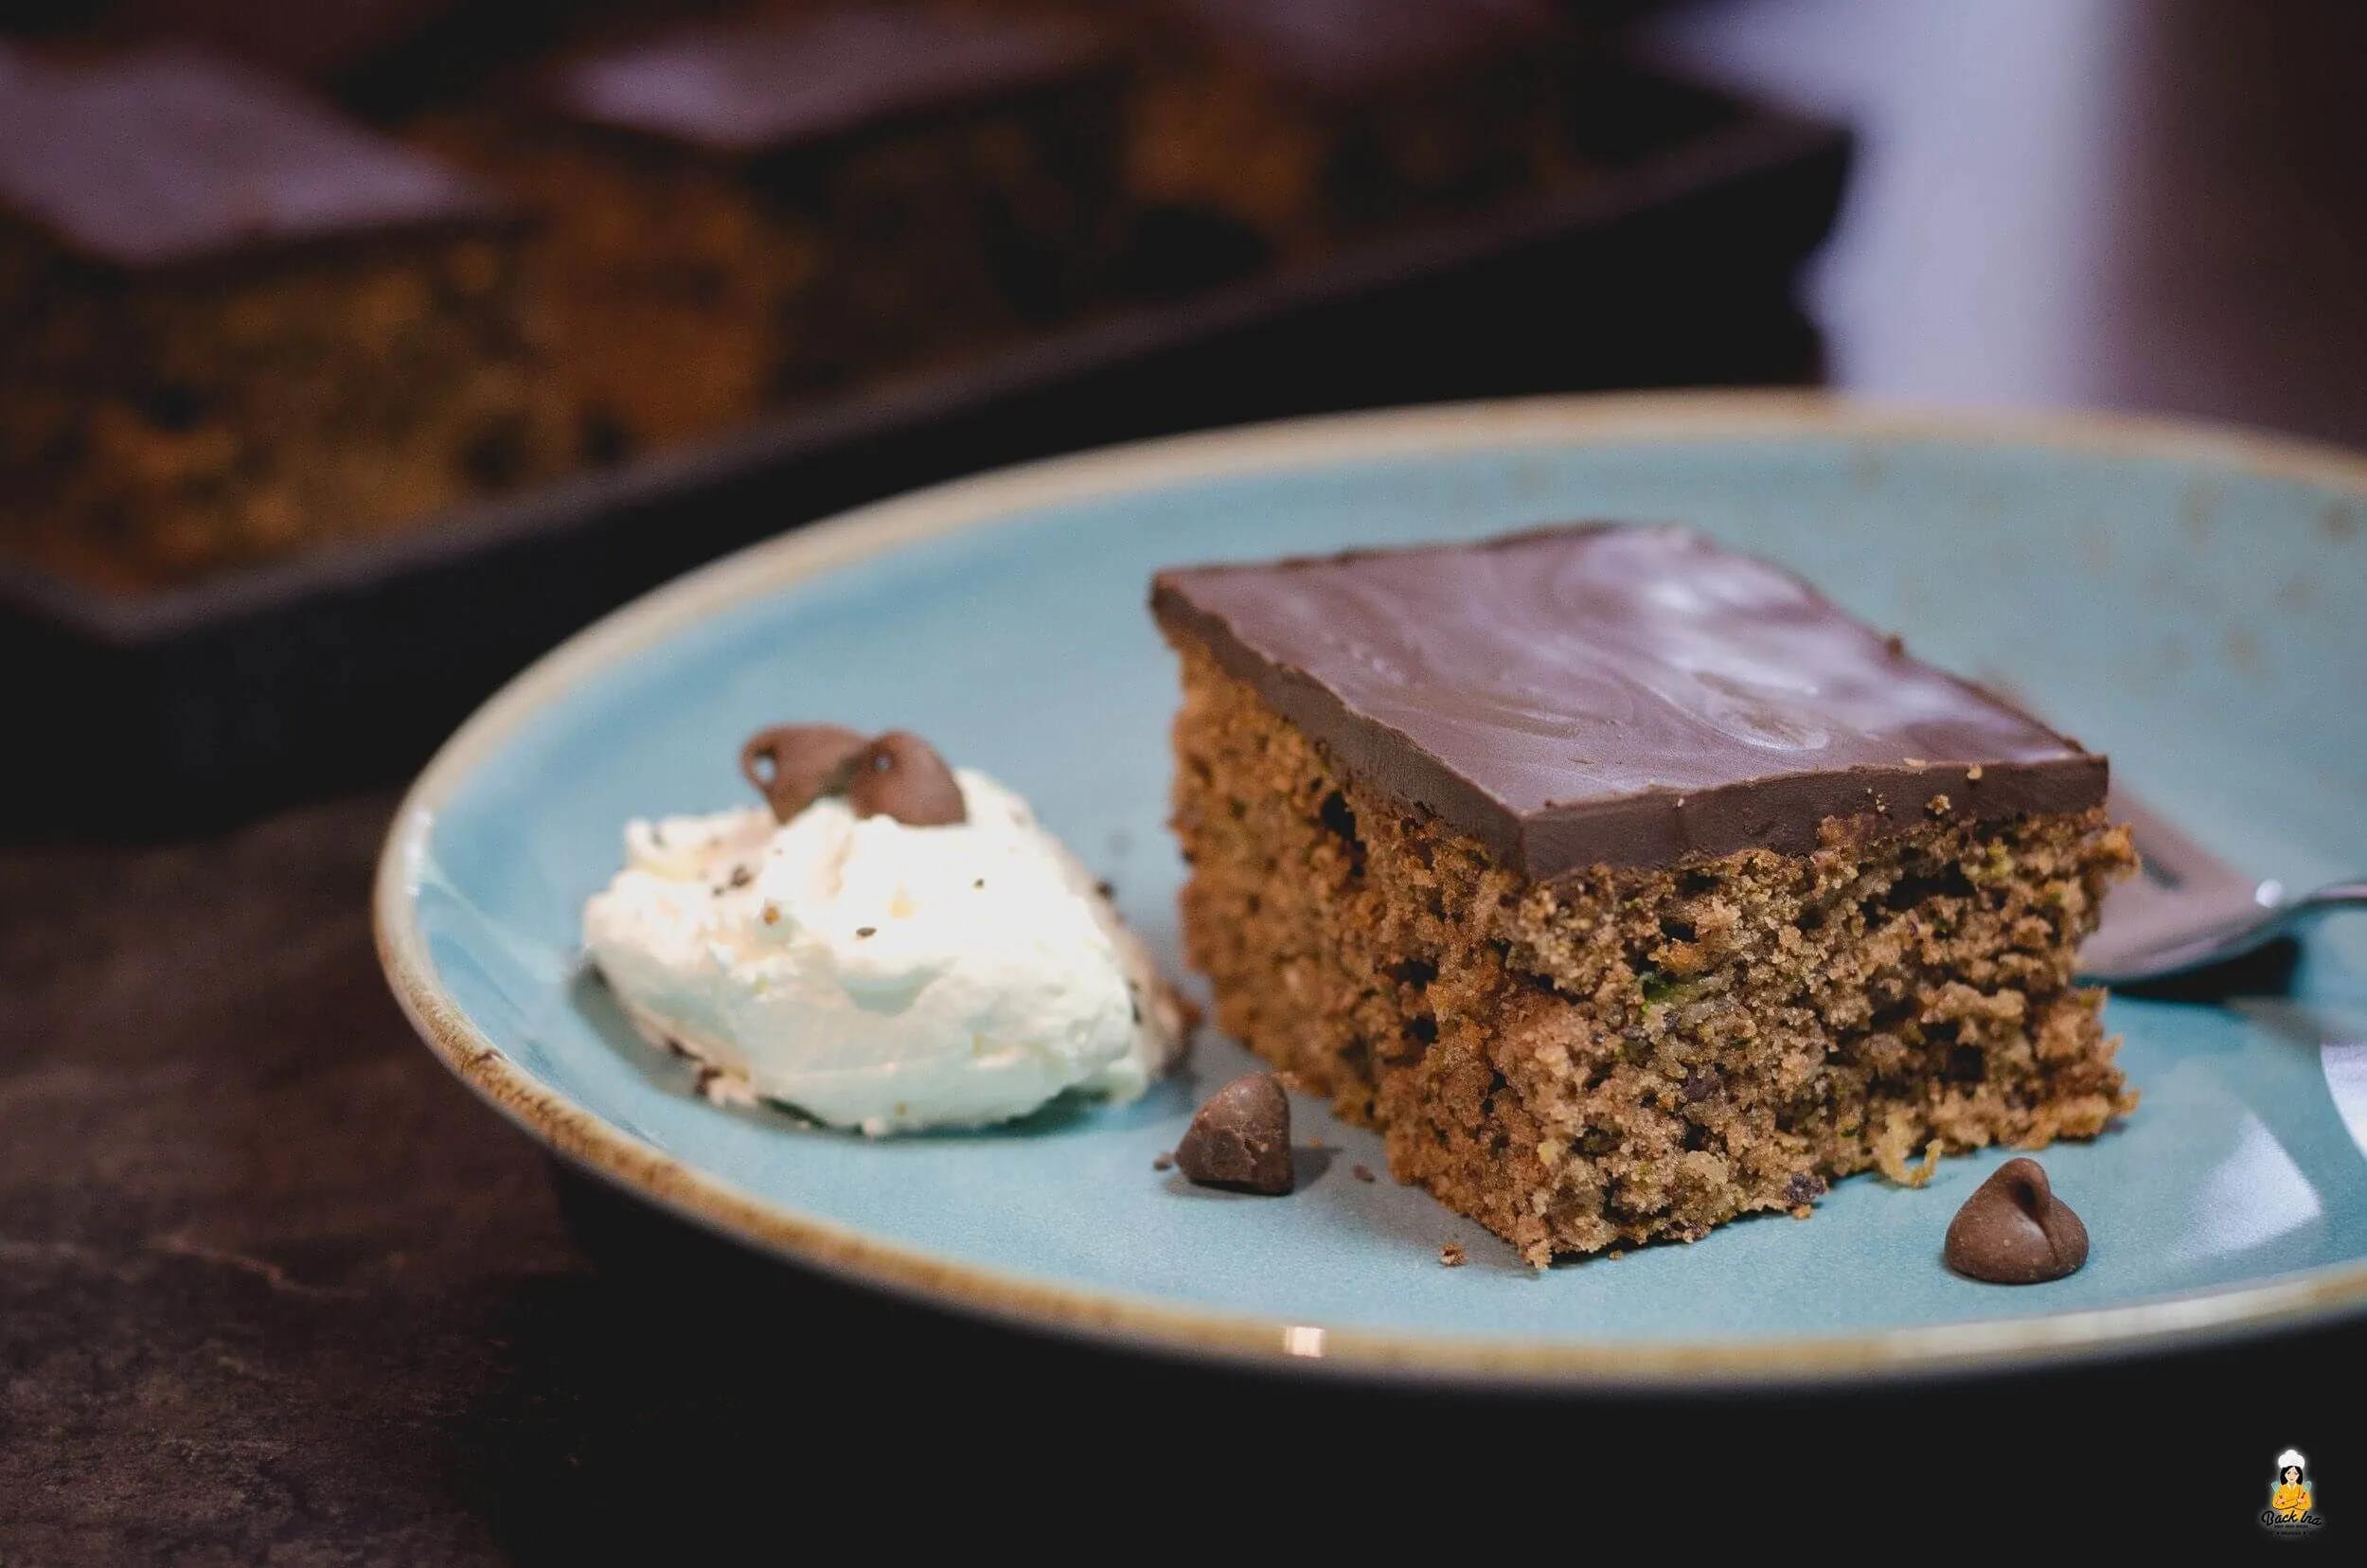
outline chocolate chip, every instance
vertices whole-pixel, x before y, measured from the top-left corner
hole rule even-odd
[[[1377,1180],[1374,1172],[1367,1167],[1361,1164],[1352,1167],[1352,1175],[1359,1183],[1371,1184]]]
[[[1295,1176],[1290,1143],[1290,1106],[1281,1080],[1270,1074],[1255,1074],[1235,1079],[1214,1094],[1200,1109],[1175,1153],[1176,1166],[1195,1184],[1275,1195],[1291,1192]]]
[[[1813,1172],[1803,1171],[1792,1173],[1787,1185],[1787,1198],[1794,1205],[1809,1203],[1826,1193],[1829,1185],[1821,1177]]]
[[[865,738],[851,730],[832,724],[789,724],[767,728],[751,737],[741,749],[740,765],[744,775],[768,801],[777,821],[788,822],[823,795],[842,790],[857,757],[865,749]]]
[[[1154,1157],[1151,1165],[1154,1171],[1164,1172],[1172,1169],[1175,1164],[1174,1156],[1170,1153],[1164,1152]]]
[[[2054,1195],[2044,1169],[2033,1159],[2015,1158],[1999,1168],[1966,1202],[1949,1224],[1944,1248],[1947,1265],[1960,1274],[1994,1283],[2027,1284],[2063,1277],[2082,1267],[2089,1253],[2086,1227],[2073,1211]]]
[[[967,820],[963,797],[950,767],[932,746],[909,731],[891,731],[875,738],[857,754],[845,789],[846,798],[859,817],[887,815],[909,827],[954,826]]]

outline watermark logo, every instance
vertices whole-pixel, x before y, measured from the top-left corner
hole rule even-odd
[[[2270,1488],[2269,1506],[2258,1516],[2261,1526],[2273,1536],[2294,1538],[2313,1534],[2323,1525],[2323,1518],[2316,1507],[2316,1495],[2303,1452],[2289,1448],[2277,1457],[2275,1477]]]

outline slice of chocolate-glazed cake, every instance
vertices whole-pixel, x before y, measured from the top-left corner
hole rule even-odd
[[[2106,761],[1991,695],[1922,664],[1786,572],[1680,528],[1578,525],[1449,546],[1164,572],[1153,584],[1152,609],[1184,665],[1173,821],[1192,871],[1182,904],[1189,959],[1213,979],[1222,1027],[1386,1139],[1393,1171],[1501,1234],[1534,1263],[1660,1238],[1690,1239],[1753,1210],[1806,1211],[1833,1179],[1874,1167],[1913,1181],[1918,1152],[2091,1136],[2135,1106],[2099,1024],[2101,993],[2073,986],[2073,953],[2110,882],[2135,864],[2126,833],[2105,818]]]
[[[1097,30],[1055,20],[916,5],[831,4],[683,19],[567,53],[535,72],[518,100],[446,108],[418,117],[410,134],[424,145],[516,190],[543,222],[527,275],[559,321],[565,371],[631,447],[657,447],[735,426],[776,403],[1009,338],[1078,308],[1081,272],[1116,189],[1118,59]]]
[[[1577,171],[1570,121],[1586,55],[1561,7],[1544,0],[1158,0],[1143,9],[1155,37],[1136,114],[1133,181],[1148,198],[1172,206],[1235,216],[1284,251],[1323,244],[1323,237],[1485,203],[1504,192]]]
[[[64,62],[0,46],[0,551],[112,590],[164,588],[329,540],[374,534],[572,467],[578,437],[573,413],[547,385],[541,340],[517,286],[515,214],[488,187],[379,135],[297,91],[223,58],[176,47]]]

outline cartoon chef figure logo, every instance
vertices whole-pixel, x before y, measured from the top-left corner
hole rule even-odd
[[[2259,1516],[2262,1526],[2278,1536],[2299,1536],[2313,1533],[2324,1523],[2322,1515],[2316,1511],[2305,1456],[2299,1450],[2288,1449],[2278,1456],[2275,1478],[2271,1486],[2269,1507]]]

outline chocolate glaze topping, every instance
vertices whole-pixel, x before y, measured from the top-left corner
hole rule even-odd
[[[0,208],[85,259],[124,271],[201,263],[269,250],[396,231],[474,227],[507,216],[490,192],[430,159],[369,132],[292,88],[227,60],[186,48],[159,48],[102,62],[52,62],[0,46]]]
[[[1816,848],[1824,820],[1877,815],[1908,826],[1930,807],[1979,818],[2082,810],[2103,802],[2108,763],[1991,694],[1916,661],[1788,572],[1678,527],[1576,524],[1473,543],[1165,571],[1153,581],[1152,609],[1170,636],[1201,644],[1365,784],[1432,810],[1529,876],[1547,881],[1596,866],[1656,866],[1757,846],[1792,854]]]
[[[953,113],[1100,69],[1108,61],[1107,49],[1084,30],[1030,19],[984,17],[890,5],[684,27],[652,40],[574,62],[557,72],[547,95],[559,109],[581,121],[667,140],[717,156],[752,156],[830,141],[917,118]]]

